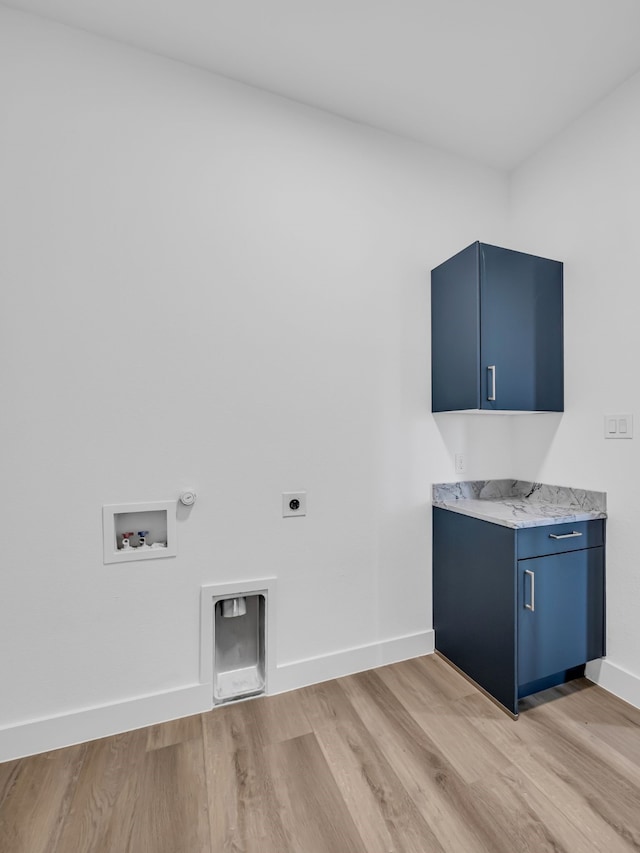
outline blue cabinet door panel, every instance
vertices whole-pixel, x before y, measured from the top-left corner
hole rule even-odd
[[[525,684],[563,670],[567,670],[601,656],[604,648],[604,559],[602,546],[583,550],[518,561],[518,684]]]
[[[490,409],[540,411],[563,411],[563,265],[559,262],[486,244],[480,244],[481,336],[480,407]],[[495,401],[488,400],[494,381],[488,366],[495,367]]]

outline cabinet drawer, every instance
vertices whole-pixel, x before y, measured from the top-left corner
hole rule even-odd
[[[602,518],[597,520],[567,523],[520,529],[517,532],[517,558],[521,559],[567,552],[602,545],[604,537],[604,526]]]

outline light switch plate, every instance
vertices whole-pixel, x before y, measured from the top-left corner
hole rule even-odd
[[[633,439],[633,416],[630,412],[625,414],[604,414],[604,437],[610,439]]]

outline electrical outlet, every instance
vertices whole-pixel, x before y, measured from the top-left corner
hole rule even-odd
[[[282,513],[283,517],[291,517],[306,516],[307,498],[307,494],[305,490],[300,492],[287,492],[282,494]]]
[[[610,439],[633,439],[633,415],[629,413],[625,414],[604,414],[604,437]]]
[[[466,461],[465,454],[461,453],[455,453],[455,473],[465,473],[466,469]]]

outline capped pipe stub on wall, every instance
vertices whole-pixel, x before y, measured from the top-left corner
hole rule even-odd
[[[191,506],[195,503],[197,495],[194,490],[185,490],[180,494],[179,499],[182,504],[186,506]]]

